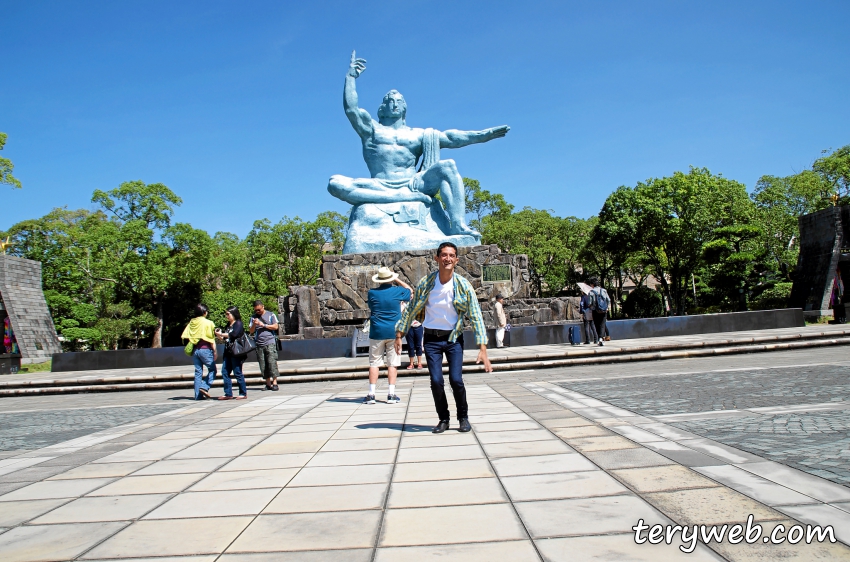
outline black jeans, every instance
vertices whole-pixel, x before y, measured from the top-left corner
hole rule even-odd
[[[439,420],[448,422],[450,415],[444,385],[444,379],[442,369],[442,361],[444,354],[447,360],[449,371],[449,379],[457,409],[457,416],[459,420],[468,418],[468,407],[465,388],[462,378],[463,348],[463,335],[459,336],[456,342],[448,342],[448,336],[434,336],[426,333],[424,337],[424,350],[430,377],[432,394]]]
[[[583,323],[585,331],[585,343],[588,344],[593,343],[597,343],[598,339],[593,319],[583,319]]]
[[[607,311],[602,312],[592,311],[593,321],[595,325],[596,331],[597,336],[600,341],[610,334],[608,334],[606,320],[607,322]]]

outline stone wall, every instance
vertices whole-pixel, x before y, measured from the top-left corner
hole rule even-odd
[[[402,280],[414,287],[422,277],[437,269],[433,249],[416,251],[336,255],[324,255],[320,279],[315,286],[290,286],[290,295],[279,299],[283,339],[302,339],[350,337],[370,316],[366,299],[369,290],[377,286],[371,279],[380,266],[386,266],[397,272]],[[459,247],[459,260],[455,271],[469,280],[476,291],[487,325],[493,326],[490,302],[499,292],[506,296],[506,312],[514,325],[548,323],[578,318],[577,307],[578,299],[560,298],[552,299],[529,299],[530,289],[527,256],[503,253],[496,245]]]
[[[7,255],[0,255],[0,297],[9,316],[21,353],[23,363],[37,363],[49,360],[53,353],[58,353],[62,351],[42,289],[41,262],[34,261]]]

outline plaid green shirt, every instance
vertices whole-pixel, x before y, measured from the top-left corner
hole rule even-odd
[[[481,311],[475,291],[467,279],[459,275],[453,275],[454,285],[454,295],[453,304],[458,315],[458,320],[448,340],[454,343],[463,332],[463,320],[465,315],[471,322],[474,330],[476,345],[485,345],[489,342]],[[430,293],[434,287],[438,271],[434,271],[420,280],[416,287],[412,302],[405,310],[400,321],[396,325],[396,331],[406,335],[414,319],[424,322],[425,309]]]

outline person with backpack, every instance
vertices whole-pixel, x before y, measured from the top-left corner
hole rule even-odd
[[[585,337],[585,345],[597,344],[599,340],[596,332],[591,306],[590,287],[586,284],[580,282],[579,286],[582,292],[579,309],[584,329]]]
[[[607,292],[603,287],[599,286],[599,281],[595,276],[588,280],[591,289],[588,295],[590,299],[590,309],[592,313],[593,320],[598,338],[598,345],[603,347],[605,339],[609,339],[606,321],[611,301]]]
[[[255,300],[254,305],[254,314],[250,323],[249,334],[254,337],[256,344],[256,352],[261,374],[265,380],[265,389],[271,391],[279,391],[277,380],[279,372],[277,364],[278,359],[276,334],[279,328],[278,319],[274,313],[266,310],[261,300]]]
[[[232,306],[226,309],[225,314],[229,324],[224,331],[216,328],[216,334],[225,344],[222,368],[222,376],[224,383],[224,395],[218,398],[220,400],[247,399],[247,389],[245,380],[242,370],[242,366],[247,354],[237,354],[233,343],[240,341],[246,333],[238,307]],[[232,391],[231,373],[235,376],[239,390],[239,397],[234,397]]]

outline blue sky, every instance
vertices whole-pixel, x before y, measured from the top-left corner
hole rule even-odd
[[[395,87],[407,97],[409,126],[472,129],[508,124],[512,129],[506,138],[441,154],[456,160],[462,175],[479,179],[485,188],[502,193],[518,207],[548,208],[560,215],[593,216],[614,188],[700,165],[753,187],[761,174],[788,175],[809,166],[822,150],[850,144],[849,2],[433,2],[212,2],[53,2],[0,0],[0,85],[0,130],[10,135],[2,155],[13,160],[22,191],[0,186],[0,229],[59,207],[90,207],[91,192],[135,179],[166,184],[185,200],[175,217],[211,232],[225,230],[245,236],[255,219],[298,215],[306,220],[325,210],[345,211],[348,206],[326,193],[329,175],[368,176],[357,137],[341,110],[341,92],[352,48],[369,62],[358,83],[361,105],[374,114],[385,91]]]

